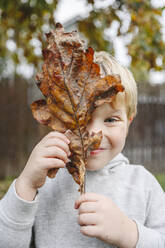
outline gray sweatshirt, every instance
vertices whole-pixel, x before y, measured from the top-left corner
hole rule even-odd
[[[47,178],[45,185],[40,189],[34,201],[30,202],[23,200],[16,194],[15,187],[15,181],[13,182],[5,196],[0,202],[0,248],[26,248],[33,247],[31,240],[33,239],[36,248],[88,248],[112,248],[112,246],[95,238],[87,237],[80,233],[80,227],[77,223],[77,212],[74,208],[75,201],[79,195],[78,186],[74,181],[66,169],[60,169],[55,178],[51,179]],[[128,160],[121,154],[119,154],[101,170],[93,172],[88,171],[86,178],[86,191],[101,194],[112,199],[116,204],[126,215],[137,223],[139,238],[136,248],[165,248],[165,196],[164,192],[153,175],[142,166],[138,165],[130,165]]]

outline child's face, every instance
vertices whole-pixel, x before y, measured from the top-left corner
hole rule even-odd
[[[92,119],[87,128],[88,132],[90,133],[94,132],[96,133],[102,130],[103,136],[100,146],[100,148],[91,152],[87,162],[87,170],[98,170],[104,167],[111,160],[118,154],[122,151],[124,147],[127,134],[129,125],[129,120],[128,122],[125,104],[119,104],[121,105],[115,107],[115,110],[109,103],[105,103],[95,109],[92,115]]]

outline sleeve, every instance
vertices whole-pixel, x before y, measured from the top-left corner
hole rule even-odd
[[[11,185],[8,191],[5,196],[4,196],[0,202],[0,246],[1,248],[5,248],[22,247],[27,248],[31,247],[32,233],[32,229],[38,205],[38,194],[36,197],[34,201],[30,202],[24,200],[18,196],[15,190],[15,180]]]
[[[146,220],[144,224],[145,225],[143,225],[136,220],[133,220],[136,222],[139,234],[139,239],[136,248],[164,248],[165,246],[165,193],[153,175],[150,174],[150,180],[149,178],[150,183],[149,192],[147,198],[147,202],[148,202],[147,206],[146,215]]]

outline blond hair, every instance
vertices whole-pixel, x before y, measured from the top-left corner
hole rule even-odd
[[[134,78],[131,72],[125,67],[119,64],[115,58],[106,52],[102,51],[100,52],[95,52],[95,55],[94,59],[95,63],[99,64],[100,65],[101,75],[104,76],[111,74],[117,74],[120,76],[122,85],[124,86],[125,90],[124,89],[126,107],[127,111],[127,115],[128,119],[131,118],[135,117],[137,112],[137,86]]]

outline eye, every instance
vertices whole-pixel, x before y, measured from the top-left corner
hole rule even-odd
[[[118,121],[118,118],[114,117],[110,117],[108,118],[107,118],[103,121],[106,122],[112,123]]]

